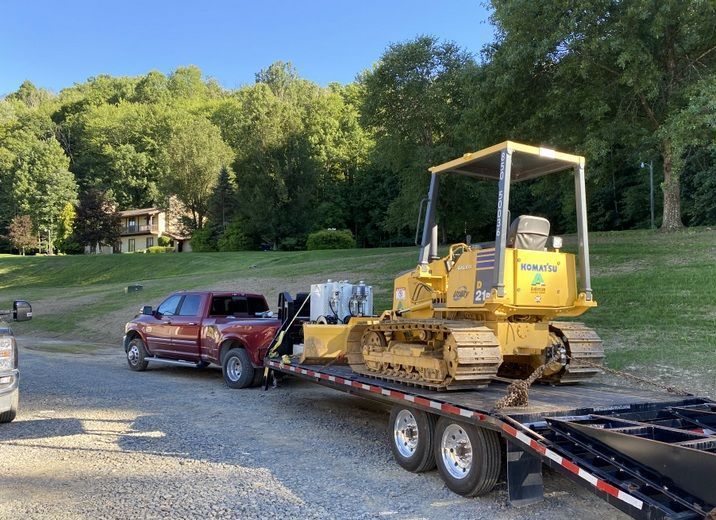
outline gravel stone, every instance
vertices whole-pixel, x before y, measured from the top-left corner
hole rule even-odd
[[[197,369],[151,365],[149,371],[138,373],[127,369],[122,348],[96,350],[93,354],[59,354],[21,348],[21,404],[16,422],[0,426],[0,518],[59,519],[161,519],[166,518],[261,519],[268,518],[325,519],[343,518],[368,519],[514,519],[585,520],[626,517],[612,507],[554,472],[545,471],[545,501],[529,508],[509,507],[504,481],[492,493],[477,499],[465,499],[450,492],[435,471],[423,474],[407,473],[391,459],[387,427],[388,409],[382,405],[288,377],[275,389],[231,390],[224,386],[219,368]],[[24,338],[23,345],[36,340]]]

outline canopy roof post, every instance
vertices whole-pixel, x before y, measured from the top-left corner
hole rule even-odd
[[[509,147],[501,151],[500,161],[498,194],[496,222],[494,276],[493,289],[496,289],[498,297],[504,297],[505,293],[504,284],[504,252],[506,247],[507,231],[509,223],[507,222],[509,213],[509,199],[511,178],[512,162],[512,151]]]
[[[579,265],[579,274],[580,288],[585,294],[587,301],[592,300],[591,275],[590,268],[586,204],[585,169],[583,159],[575,169],[575,187],[577,218],[578,249]]]

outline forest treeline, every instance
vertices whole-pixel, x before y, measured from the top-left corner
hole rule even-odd
[[[135,77],[98,76],[53,94],[27,81],[0,101],[0,249],[41,248],[47,251],[81,251],[93,207],[123,209],[162,206],[174,195],[187,209],[186,227],[198,249],[245,249],[268,243],[280,249],[303,249],[310,233],[331,228],[351,231],[360,247],[412,244],[420,201],[428,189],[428,167],[507,139],[586,155],[590,226],[593,231],[650,226],[648,165],[654,166],[657,225],[668,231],[686,225],[716,224],[716,4],[707,0],[575,0],[544,3],[518,0],[492,0],[495,40],[475,54],[428,35],[389,45],[375,65],[357,74],[354,83],[321,86],[304,78],[288,63],[277,62],[258,72],[254,84],[227,90],[193,66],[179,68],[167,75],[154,71]],[[462,240],[466,234],[487,240],[493,232],[497,186],[462,178],[449,178],[440,189],[439,216],[443,240]],[[548,216],[556,233],[575,230],[573,178],[565,174],[514,185],[511,211]]]

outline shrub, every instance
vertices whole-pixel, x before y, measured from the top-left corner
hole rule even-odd
[[[191,244],[193,252],[207,252],[216,251],[216,245],[211,228],[207,226],[200,229],[194,230],[191,240]]]
[[[171,246],[151,246],[143,251],[146,253],[154,254],[157,253],[163,253],[174,252],[174,248]]]
[[[356,242],[350,230],[340,230],[328,229],[312,233],[308,236],[307,245],[307,250],[338,249],[350,249],[356,247]]]
[[[238,220],[235,220],[229,224],[219,238],[217,243],[219,251],[238,251],[250,249],[250,241],[244,232],[242,222]]]
[[[161,236],[159,237],[158,238],[158,246],[166,247],[170,246],[171,240],[172,239],[166,236]]]

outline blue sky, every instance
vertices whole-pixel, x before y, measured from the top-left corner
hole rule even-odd
[[[137,75],[155,69],[166,73],[179,66],[193,64],[228,89],[253,82],[255,72],[278,60],[291,61],[302,76],[324,85],[332,81],[351,82],[357,73],[375,63],[389,43],[402,41],[420,34],[429,34],[454,41],[467,50],[478,53],[483,45],[492,39],[493,30],[488,21],[489,14],[481,0],[362,0],[357,1],[331,0],[304,1],[272,0],[236,1],[124,0],[120,2],[67,0],[59,3],[42,0],[3,1],[0,19],[0,96],[13,91],[26,79],[55,91],[100,74]]]

